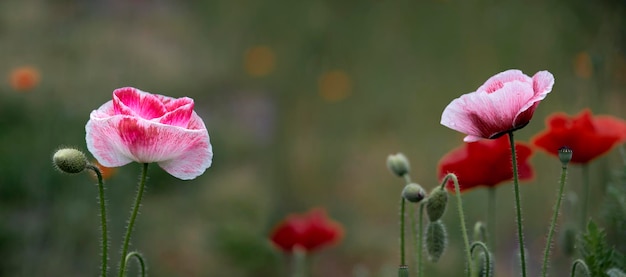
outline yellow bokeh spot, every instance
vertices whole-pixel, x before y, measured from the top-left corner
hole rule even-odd
[[[590,55],[586,52],[581,52],[577,54],[576,54],[573,61],[574,69],[576,76],[577,76],[584,79],[589,79],[593,74],[593,68],[592,61]]]
[[[266,46],[255,46],[250,48],[245,52],[244,61],[244,65],[246,73],[251,76],[256,77],[263,77],[268,75],[274,71],[275,67],[275,55],[272,49]]]
[[[350,78],[344,71],[338,70],[334,70],[325,73],[321,75],[318,81],[319,91],[320,96],[326,101],[331,102],[337,102],[343,100],[349,96],[351,92],[352,88],[352,82]]]
[[[22,66],[12,70],[9,76],[9,81],[10,85],[14,90],[19,91],[25,92],[31,90],[39,84],[40,80],[40,74],[38,70],[34,67],[30,66]]]

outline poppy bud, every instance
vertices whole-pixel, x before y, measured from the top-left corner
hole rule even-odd
[[[427,252],[429,256],[429,260],[436,263],[443,253],[446,247],[447,243],[447,236],[446,232],[445,227],[442,222],[440,220],[433,222],[429,222],[426,233],[425,243]]]
[[[400,177],[401,177],[408,173],[409,171],[409,166],[410,168],[409,162],[405,155],[401,153],[398,153],[394,155],[389,155],[387,159],[387,165],[390,170],[395,174]]]
[[[576,231],[570,226],[566,226],[560,238],[560,244],[563,252],[566,256],[571,257],[574,253],[576,241]]]
[[[398,271],[398,277],[407,277],[409,276],[409,272],[408,267],[407,265],[400,265]]]
[[[561,162],[563,167],[567,167],[568,163],[571,161],[573,154],[573,150],[566,146],[562,146],[564,147],[559,148],[558,152],[558,156]]]
[[[625,273],[619,269],[615,267],[612,268],[606,271],[606,274],[610,277],[626,277],[626,273]]]
[[[430,195],[426,203],[426,211],[431,222],[439,220],[443,215],[446,209],[448,198],[448,193],[446,189],[442,189],[439,185],[432,190]]]
[[[402,192],[402,197],[410,202],[417,203],[421,202],[426,196],[426,192],[425,191],[419,184],[413,183],[408,183],[404,188]]]
[[[57,151],[53,156],[53,162],[56,168],[63,172],[73,174],[82,172],[86,167],[88,163],[87,159],[84,153],[78,150],[70,148],[65,148]]]

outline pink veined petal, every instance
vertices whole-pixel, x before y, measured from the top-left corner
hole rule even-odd
[[[445,108],[442,114],[441,124],[445,126],[463,133],[467,134],[464,140],[468,142],[479,140],[476,138],[491,138],[496,135],[513,129],[514,119],[520,109],[533,95],[531,84],[518,81],[514,81],[503,84],[505,85],[495,93],[488,93],[483,91],[479,91],[463,95],[461,97],[454,100]]]
[[[484,91],[488,93],[492,93],[502,88],[506,82],[518,81],[526,83],[532,83],[532,79],[521,71],[516,69],[512,69],[497,74],[488,79],[484,84],[477,89],[477,91]]]
[[[169,112],[168,111],[165,115],[158,119],[158,122],[168,125],[178,126],[180,127],[187,128],[188,125],[191,118],[194,107],[194,101],[189,98],[184,99],[177,99],[177,101],[172,101],[170,107],[168,107]],[[186,100],[190,100],[192,101],[184,101]],[[172,108],[171,111],[169,108]]]
[[[534,96],[528,100],[528,102],[520,109],[519,113],[516,117],[515,122],[524,121],[528,122],[531,118],[539,102],[545,98],[547,94],[551,92],[554,82],[554,77],[550,72],[546,71],[541,71],[536,73],[533,77],[533,88]],[[524,117],[524,119],[519,119],[519,117]]]
[[[551,91],[554,83],[554,77],[550,72],[546,71],[538,71],[533,77],[533,88],[536,95],[539,94],[544,94],[544,96]]]
[[[164,115],[166,111],[166,109],[160,100],[154,94],[147,93],[135,88],[129,87],[117,89],[113,92],[113,101],[116,113],[117,114],[136,116],[146,119],[151,119],[160,117]]]
[[[90,120],[86,123],[86,138],[87,148],[102,165],[108,167],[116,167],[125,165],[133,161],[127,149],[117,134],[117,122],[116,118],[109,117],[107,118],[98,117],[98,112],[100,109],[97,111],[92,111]]]
[[[183,180],[189,180],[203,174],[205,170],[211,166],[213,154],[209,136],[200,117],[194,112],[191,121],[190,125],[200,125],[203,127],[198,130],[202,133],[197,135],[185,137],[179,143],[184,144],[186,147],[180,156],[170,160],[159,162],[160,167],[173,176]]]

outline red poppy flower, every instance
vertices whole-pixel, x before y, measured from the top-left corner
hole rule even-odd
[[[532,140],[533,144],[550,154],[558,157],[558,149],[563,146],[566,146],[573,150],[572,162],[582,164],[587,163],[612,149],[616,145],[622,142],[626,141],[626,121],[608,115],[600,116],[593,116],[589,109],[585,109],[575,116],[569,116],[563,113],[556,113],[549,116],[546,121],[547,129],[536,135]]]
[[[461,192],[479,186],[494,187],[504,181],[513,179],[511,152],[508,137],[504,136],[497,139],[489,140],[483,140],[474,142],[466,143],[462,146],[446,154],[439,162],[438,168],[439,178],[443,178],[447,173],[454,173],[458,179]],[[520,180],[525,180],[530,179],[535,175],[528,159],[532,156],[532,149],[525,144],[517,142],[516,149],[518,164],[518,172]],[[447,185],[448,190],[454,191],[454,184],[450,180]]]
[[[309,252],[317,249],[323,246],[335,243],[343,237],[343,227],[338,223],[327,218],[326,212],[321,208],[315,208],[304,214],[294,214],[290,215],[284,220],[276,226],[271,235],[271,241],[285,252],[293,252],[295,247],[298,246]]]

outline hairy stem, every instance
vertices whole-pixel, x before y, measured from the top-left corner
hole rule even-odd
[[[146,277],[146,268],[144,260],[142,256],[139,252],[133,251],[126,255],[126,264],[128,264],[128,263],[131,258],[135,258],[137,261],[140,267],[140,276],[142,277]]]
[[[462,204],[462,199],[460,191],[460,188],[457,177],[452,173],[448,173],[445,177],[441,185],[441,188],[444,189],[446,184],[449,179],[452,179],[455,187],[455,192],[457,199],[457,205],[460,221],[462,232],[466,253],[466,258],[468,266],[467,276],[472,276],[473,270],[473,266],[471,257],[470,246],[466,226],[463,207]]]
[[[98,186],[100,210],[101,228],[101,252],[102,250],[101,259],[101,277],[106,277],[108,269],[108,242],[107,219],[106,204],[106,200],[104,192],[104,187],[102,175],[98,167],[94,165],[90,164],[86,167],[95,172],[98,180]]]
[[[574,277],[576,274],[577,265],[578,267],[579,265],[582,269],[586,277],[591,277],[588,267],[584,261],[580,259],[578,259],[574,261],[571,268],[571,273],[570,277]]]
[[[517,161],[513,131],[508,133],[510,143],[511,155],[513,171],[514,189],[515,198],[516,216],[518,239],[518,244],[520,253],[520,257],[522,276],[526,277],[526,266],[525,247],[523,234],[522,217],[522,211],[520,198],[519,185],[519,181]]]
[[[122,249],[121,261],[118,276],[121,277],[125,276],[126,262],[126,257],[135,221],[140,207],[143,194],[145,187],[146,179],[147,175],[148,163],[144,163],[139,183],[139,187],[138,190],[128,223]]]
[[[542,275],[543,277],[547,276],[548,263],[552,241],[560,209],[561,202],[563,197],[563,192],[565,184],[567,173],[567,166],[563,166],[561,172],[560,184],[557,196],[557,200],[554,209],[554,211],[547,239],[544,255],[542,270]]]

